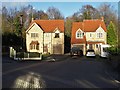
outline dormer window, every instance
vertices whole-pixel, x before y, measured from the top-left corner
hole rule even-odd
[[[78,39],[83,38],[84,34],[83,31],[79,30],[76,32],[76,38]]]
[[[59,38],[59,33],[55,33],[55,38]]]

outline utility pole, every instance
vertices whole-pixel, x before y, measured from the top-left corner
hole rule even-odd
[[[24,15],[20,14],[20,24],[21,36],[21,48],[23,51],[24,44],[22,34],[23,22],[23,16]]]

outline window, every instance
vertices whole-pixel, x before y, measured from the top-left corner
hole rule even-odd
[[[90,37],[92,37],[92,34],[90,32]]]
[[[98,48],[98,44],[96,44],[96,48]]]
[[[49,37],[49,33],[46,33],[45,36],[48,37]]]
[[[89,44],[89,49],[93,49],[92,44]]]
[[[38,41],[32,41],[30,44],[30,50],[39,50],[39,45]]]
[[[38,37],[38,33],[31,33],[31,37],[33,38]]]
[[[97,37],[100,38],[104,37],[103,36],[103,33],[97,33]]]
[[[77,31],[76,34],[76,38],[83,38],[84,33],[80,31]]]
[[[55,33],[55,38],[59,38],[59,33]]]
[[[39,44],[35,45],[37,44],[32,44],[34,45],[30,45],[30,49],[33,50],[33,49],[36,50],[34,49],[39,50]]]

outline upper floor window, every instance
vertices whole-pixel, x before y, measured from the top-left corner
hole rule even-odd
[[[59,33],[55,33],[55,38],[59,38]]]
[[[92,35],[90,32],[90,37],[91,39]]]
[[[104,37],[103,36],[103,33],[97,33],[97,37],[100,38]]]
[[[46,33],[46,37],[49,37],[49,33]]]
[[[31,33],[31,37],[33,38],[38,37],[38,33]]]
[[[79,31],[76,32],[76,38],[83,38],[84,33],[83,32],[79,30]]]

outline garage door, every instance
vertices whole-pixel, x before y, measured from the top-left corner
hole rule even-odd
[[[58,45],[53,45],[53,54],[62,54],[62,44],[56,44]]]
[[[72,45],[75,47],[79,47],[83,52],[84,45]]]

